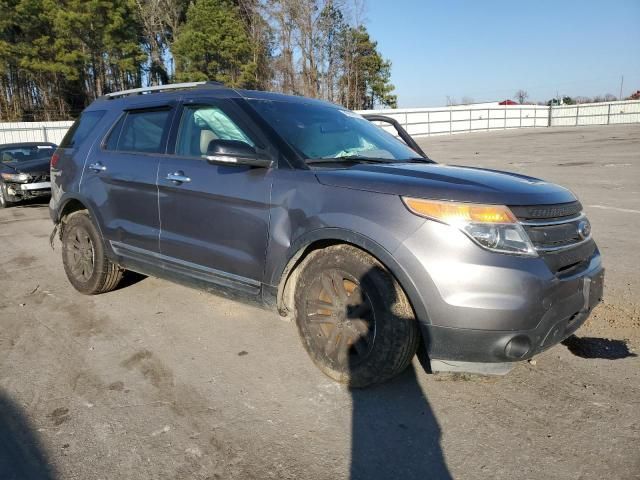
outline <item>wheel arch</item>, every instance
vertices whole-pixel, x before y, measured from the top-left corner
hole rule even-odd
[[[57,222],[61,222],[64,218],[78,211],[85,210],[89,210],[89,208],[80,200],[76,198],[72,197],[67,199],[61,206],[58,212],[57,218]]]
[[[277,285],[277,305],[279,313],[285,316],[290,312],[296,284],[301,267],[311,252],[339,244],[350,244],[362,250],[376,259],[393,275],[407,296],[418,320],[429,323],[424,302],[413,281],[402,267],[388,250],[373,240],[359,233],[339,228],[327,228],[312,231],[295,241],[290,249],[291,254],[278,273],[275,278],[279,279]]]
[[[54,223],[59,226],[58,232],[61,239],[63,232],[65,220],[70,216],[81,211],[87,211],[102,238],[104,239],[100,218],[96,211],[89,202],[82,198],[74,195],[66,195],[61,201],[56,213],[56,218],[54,219]],[[107,248],[108,255],[112,251],[108,248]]]

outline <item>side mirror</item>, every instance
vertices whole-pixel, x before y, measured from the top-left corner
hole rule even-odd
[[[259,156],[255,148],[245,142],[234,140],[229,140],[215,139],[210,142],[208,146],[207,153],[205,157],[210,163],[226,165],[244,165],[262,168],[271,168],[273,160]]]

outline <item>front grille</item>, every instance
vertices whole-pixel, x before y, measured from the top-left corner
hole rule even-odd
[[[541,256],[551,271],[556,274],[565,275],[573,274],[587,266],[589,261],[596,251],[596,245],[594,241],[590,240],[573,248],[551,252],[542,253]]]
[[[579,201],[569,203],[552,205],[517,206],[510,207],[513,213],[521,220],[530,220],[543,219],[548,221],[561,219],[565,217],[577,215],[581,213],[582,207]]]
[[[527,233],[534,247],[554,273],[565,274],[573,272],[586,264],[596,251],[596,246],[591,237],[581,235],[580,228],[587,220],[582,211],[582,205],[578,202],[565,203],[567,204],[527,206],[516,206],[510,207]]]

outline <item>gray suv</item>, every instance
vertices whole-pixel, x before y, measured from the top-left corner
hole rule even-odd
[[[236,90],[208,82],[147,88],[114,93],[98,99],[83,112],[51,159],[52,198],[49,209],[61,241],[65,272],[73,286],[84,294],[100,294],[115,289],[125,270],[161,277],[254,302],[295,319],[303,345],[316,365],[331,378],[358,387],[387,380],[405,369],[419,348],[434,370],[445,368],[493,372],[512,362],[527,359],[561,341],[578,329],[602,297],[603,267],[580,203],[568,189],[535,178],[492,170],[438,164],[429,159],[393,119],[377,116],[367,119],[344,108],[312,99],[261,92]],[[371,121],[388,121],[386,130]]]

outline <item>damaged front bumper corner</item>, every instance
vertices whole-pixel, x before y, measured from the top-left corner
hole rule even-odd
[[[6,199],[10,202],[17,202],[23,200],[51,195],[51,183],[47,181],[48,182],[21,183],[5,182],[5,193]]]

